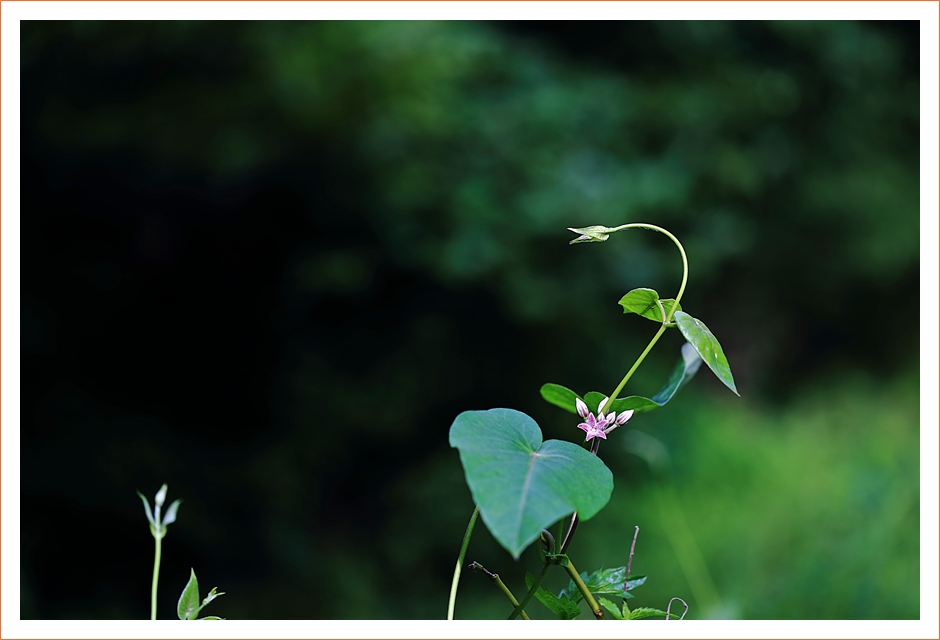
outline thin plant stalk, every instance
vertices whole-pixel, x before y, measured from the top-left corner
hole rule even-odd
[[[540,573],[536,578],[532,586],[526,594],[522,601],[518,603],[512,614],[506,619],[511,620],[516,618],[520,613],[525,615],[523,610],[539,588],[548,571],[552,565],[546,563],[543,567]]]
[[[665,331],[674,313],[685,290],[688,279],[688,260],[683,247],[677,238],[670,232],[660,227],[644,223],[631,223],[612,228],[610,233],[629,228],[645,228],[662,233],[669,237],[679,249],[683,265],[683,274],[679,291],[673,304],[664,318],[663,324],[650,342],[610,396],[606,406],[610,408],[623,388]]]
[[[469,543],[479,512],[479,507],[475,506],[466,530],[459,553],[452,582],[449,599],[447,620],[453,620],[456,598],[457,589],[464,560]]]
[[[571,578],[575,583],[585,600],[588,604],[596,618],[600,620],[604,619],[604,614],[590,592],[572,563],[570,561],[565,567]]]
[[[681,243],[672,233],[658,226],[644,223],[630,223],[609,229],[609,234],[629,228],[644,228],[662,233],[671,239],[679,250],[683,265],[683,273],[680,287],[675,299],[668,312],[665,312],[662,325],[611,394],[605,406],[609,411],[619,394],[664,333],[678,306],[687,284],[688,278],[688,261],[686,253]],[[576,511],[573,516],[567,533],[561,547],[561,554],[566,552],[578,524],[578,516]],[[590,451],[596,455],[599,447],[599,440],[595,439]]]
[[[154,566],[152,582],[151,605],[151,620],[156,620],[157,594],[160,564],[161,560],[161,544],[162,536],[155,534],[155,551]]]
[[[527,614],[521,608],[520,604],[511,591],[500,578],[498,574],[490,572],[487,569],[477,562],[472,562],[468,567],[475,570],[479,570],[485,573],[497,586],[517,609],[520,609],[520,615],[525,620],[530,620]]]

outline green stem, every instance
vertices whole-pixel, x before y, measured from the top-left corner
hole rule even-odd
[[[490,572],[477,562],[473,562],[468,566],[473,569],[483,571],[497,586],[507,597],[514,606],[520,609],[520,614],[523,619],[530,620],[526,613],[521,608],[519,603],[507,586],[503,583],[498,574]]]
[[[604,619],[603,611],[600,608],[572,563],[569,557],[569,562],[565,567],[571,578],[575,583],[585,600],[588,604],[596,618],[600,620]]]
[[[155,542],[155,554],[153,575],[152,582],[151,607],[151,620],[156,620],[157,592],[161,554],[161,545],[162,537],[158,532],[154,534]]]
[[[605,411],[609,412],[614,401],[648,354],[666,330],[666,325],[660,326],[660,328],[623,378],[610,396],[611,399],[605,404]]]
[[[463,539],[457,561],[452,583],[449,599],[447,620],[453,620],[457,590],[463,563],[476,520],[479,514],[479,507],[475,506]]]
[[[672,318],[678,306],[687,284],[688,276],[688,260],[683,247],[677,238],[667,230],[654,225],[643,223],[631,223],[612,228],[609,233],[631,228],[645,228],[662,233],[669,237],[679,249],[683,264],[683,274],[680,287],[673,304],[664,318],[663,324],[658,331],[610,396],[606,406],[608,412],[619,394],[664,332],[667,324]]]
[[[521,612],[524,615],[523,609],[529,602],[539,588],[549,569],[553,565],[545,564],[540,573],[536,578],[532,586],[526,594],[522,601],[518,604],[512,613],[507,619],[512,620],[516,618]]]

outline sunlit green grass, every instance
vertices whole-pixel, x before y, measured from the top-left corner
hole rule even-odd
[[[789,618],[917,618],[919,614],[919,393],[916,375],[881,386],[863,379],[836,381],[796,398],[782,408],[756,406],[730,396],[706,398],[695,390],[657,414],[635,421],[635,427],[668,442],[670,472],[657,476],[650,474],[633,483],[620,481],[609,506],[594,520],[585,524],[572,551],[585,569],[600,563],[625,563],[633,524],[642,526],[633,571],[652,575],[646,586],[637,590],[637,604],[662,607],[673,594],[689,601],[692,617]],[[647,465],[638,458],[622,451],[626,437],[607,446],[606,459],[622,454],[625,466]],[[708,572],[696,574],[699,557],[703,558]]]

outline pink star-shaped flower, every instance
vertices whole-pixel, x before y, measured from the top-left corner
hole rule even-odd
[[[587,405],[578,397],[576,403],[577,412],[585,421],[577,426],[586,432],[586,442],[596,437],[607,440],[607,435],[617,427],[623,425],[632,417],[634,410],[630,410],[623,412],[618,415],[613,411],[605,416],[603,410],[608,398],[604,398],[599,405],[597,419],[589,410]]]

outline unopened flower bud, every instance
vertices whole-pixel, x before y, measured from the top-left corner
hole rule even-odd
[[[589,410],[587,406],[580,398],[576,398],[576,406],[578,415],[583,418],[587,418],[588,414],[589,414]]]
[[[157,493],[154,499],[156,508],[162,507],[165,501],[167,490],[167,486],[168,485],[164,484]]]
[[[567,228],[571,231],[580,234],[579,237],[571,241],[570,244],[586,242],[602,242],[607,240],[612,229],[604,226],[595,225],[583,228]]]
[[[631,418],[634,413],[632,409],[621,413],[617,416],[615,421],[617,425],[622,425],[626,423]]]

